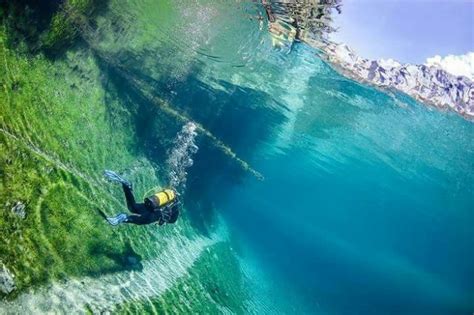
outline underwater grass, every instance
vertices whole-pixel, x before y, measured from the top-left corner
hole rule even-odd
[[[114,311],[118,314],[175,314],[186,313],[191,310],[195,314],[219,314],[225,312],[237,314],[244,314],[243,301],[247,298],[247,294],[244,289],[242,274],[239,272],[231,272],[232,270],[236,271],[240,269],[236,254],[228,242],[220,242],[209,247],[201,253],[200,257],[196,260],[190,272],[182,278],[171,288],[159,297],[149,299],[140,301],[133,301],[117,306]]]
[[[126,211],[121,187],[105,182],[102,178],[103,169],[119,170],[134,183],[135,194],[138,200],[152,187],[159,187],[161,182],[157,175],[158,166],[143,153],[143,139],[137,135],[137,107],[129,97],[107,82],[107,76],[90,47],[77,47],[64,51],[61,58],[51,58],[44,53],[31,54],[11,45],[7,28],[4,23],[0,29],[0,204],[0,259],[15,276],[16,290],[6,296],[0,293],[0,297],[12,300],[26,290],[63,279],[100,275],[130,270],[140,270],[140,261],[156,258],[166,249],[166,240],[177,237],[191,239],[198,237],[185,211],[178,224],[171,227],[142,226],[122,226],[113,229],[99,216],[98,208],[110,215]],[[171,301],[187,301],[187,306],[213,313],[223,307],[240,313],[243,293],[235,289],[240,287],[240,273],[227,273],[228,268],[238,268],[238,261],[227,244],[210,247],[190,270],[189,275],[181,279],[163,297],[155,298],[157,309],[176,310]],[[46,47],[57,49],[75,37],[62,17],[62,11],[53,16],[50,29],[46,37]],[[161,134],[169,117],[163,120],[157,115],[153,121],[151,133]],[[25,204],[26,218],[22,220],[10,210],[18,202]],[[70,1],[81,6],[79,12],[89,12],[91,1]],[[148,302],[136,300],[130,305],[118,306],[125,311]],[[137,91],[146,95],[150,86],[144,85],[145,91]],[[139,264],[130,264],[130,257]],[[141,89],[143,85],[137,84],[136,89]],[[178,119],[175,125],[184,120]]]
[[[134,257],[138,262],[156,257],[165,249],[166,239],[178,236],[192,239],[196,235],[185,214],[176,226],[157,229],[157,226],[111,228],[98,216],[97,208],[110,214],[125,211],[121,188],[107,183],[101,177],[105,168],[121,170],[133,181],[137,198],[143,197],[147,190],[160,184],[160,180],[156,177],[155,165],[142,156],[134,132],[134,108],[128,108],[115,92],[103,89],[101,71],[92,55],[87,50],[67,51],[63,60],[52,60],[40,54],[33,56],[19,53],[6,46],[7,35],[4,28],[0,35],[0,52],[2,87],[0,94],[0,197],[2,208],[0,215],[0,258],[14,275],[17,289],[5,298],[13,299],[27,289],[70,277],[92,276],[140,268],[140,264],[130,265],[129,258]],[[177,309],[172,301],[188,299],[188,307],[200,307],[203,311],[216,312],[220,306],[235,310],[239,309],[242,296],[234,287],[239,287],[239,272],[221,278],[227,268],[238,268],[236,259],[227,247],[219,245],[206,252],[193,267],[188,277],[182,279],[162,298],[156,298],[156,309]],[[10,210],[18,200],[26,205],[26,218],[22,220]],[[126,310],[148,303],[140,301],[120,308]]]
[[[11,297],[28,287],[68,276],[79,276],[118,271],[128,268],[123,257],[136,254],[126,235],[130,228],[112,229],[98,216],[97,209],[101,209],[109,213],[124,210],[122,193],[118,187],[114,187],[101,180],[102,169],[111,168],[122,170],[137,166],[141,160],[134,147],[130,117],[117,100],[104,106],[104,92],[99,81],[99,70],[90,55],[83,52],[69,52],[65,61],[51,61],[40,55],[33,57],[18,54],[6,47],[6,35],[4,31],[0,33],[1,44],[0,49],[2,88],[0,92],[0,171],[1,175],[0,196],[2,208],[0,224],[0,259],[16,276],[17,289]],[[156,187],[158,181],[149,163],[141,163],[136,172],[129,175],[141,180],[136,185],[138,192],[153,183]],[[26,205],[26,217],[23,221],[10,210],[17,201]],[[145,183],[140,176],[143,172],[147,173]]]

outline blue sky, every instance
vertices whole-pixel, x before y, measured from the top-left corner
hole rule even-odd
[[[474,0],[343,0],[342,14],[336,17],[335,27],[339,27],[339,32],[331,37],[337,42],[344,42],[354,49],[360,56],[371,59],[386,58],[392,58],[399,61],[419,64],[425,62],[427,58],[437,55],[462,55],[474,50]]]

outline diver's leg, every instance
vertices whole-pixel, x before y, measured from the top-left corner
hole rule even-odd
[[[110,225],[118,225],[122,223],[127,223],[139,225],[144,225],[152,223],[157,222],[161,225],[164,223],[160,220],[161,217],[159,213],[149,212],[148,212],[143,215],[127,215],[123,213],[118,215],[114,217],[110,217],[106,218]]]
[[[153,212],[143,203],[135,203],[134,211],[132,212],[142,215],[147,215],[151,213],[149,212]]]
[[[151,217],[150,215],[128,215],[125,221],[122,222],[127,223],[129,223],[139,225],[145,225],[154,222]]]
[[[130,212],[140,214],[144,213],[144,210],[146,210],[146,208],[144,204],[137,204],[133,195],[130,185],[127,185],[123,184],[122,187],[125,195],[127,206]]]

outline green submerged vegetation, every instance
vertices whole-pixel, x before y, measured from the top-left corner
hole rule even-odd
[[[135,195],[142,196],[151,188],[160,184],[163,170],[157,165],[164,160],[159,154],[154,160],[144,149],[152,138],[158,148],[156,152],[164,153],[172,135],[179,129],[182,121],[160,111],[136,90],[126,94],[120,85],[110,83],[110,64],[104,68],[104,51],[91,46],[78,32],[77,25],[68,17],[67,10],[74,10],[79,16],[91,18],[107,8],[93,0],[69,0],[45,13],[26,3],[8,3],[2,7],[0,35],[0,261],[15,277],[15,290],[9,294],[0,293],[0,298],[11,301],[30,289],[65,279],[100,275],[133,270],[140,272],[144,261],[158,257],[166,248],[166,240],[176,238],[194,239],[198,233],[186,215],[176,226],[163,228],[127,226],[112,229],[99,217],[98,208],[110,214],[126,211],[120,187],[104,182],[102,175],[104,168],[121,171],[134,182]],[[237,312],[242,312],[243,291],[240,273],[227,271],[239,268],[237,258],[227,242],[220,242],[204,251],[188,273],[181,278],[163,296],[151,298],[152,302],[136,301],[116,306],[123,312],[140,312],[150,306],[154,312],[162,310],[172,312],[188,307],[203,313],[218,312],[221,307]],[[20,216],[12,210],[18,204],[24,205],[25,217]],[[21,18],[24,14],[35,19],[27,21]],[[149,130],[142,130],[144,122]]]
[[[180,314],[185,313],[190,310],[197,314],[216,314],[231,310],[233,312],[239,314],[243,314],[245,310],[243,300],[247,298],[247,294],[243,291],[236,290],[235,288],[243,288],[244,284],[241,275],[237,272],[229,272],[229,270],[238,270],[239,266],[238,262],[235,258],[235,254],[232,248],[226,243],[221,242],[207,248],[195,263],[188,276],[179,280],[171,289],[165,292],[162,296],[141,301],[135,301],[119,305],[116,310],[118,314],[141,314],[145,313],[160,314]]]
[[[50,51],[59,50],[72,41],[78,36],[78,31],[70,21],[67,10],[73,10],[84,16],[88,16],[92,15],[94,10],[97,5],[97,1],[87,0],[68,0],[63,5],[65,10],[58,10],[53,16],[49,28],[44,35],[43,42],[44,48]]]
[[[1,139],[1,166],[2,178],[0,194],[4,209],[0,223],[1,251],[2,260],[16,275],[17,292],[29,286],[70,274],[78,275],[101,271],[104,266],[108,269],[120,269],[120,262],[101,255],[92,256],[90,250],[101,244],[118,255],[125,250],[125,244],[100,222],[94,209],[98,207],[120,207],[118,196],[106,191],[99,179],[100,169],[111,163],[122,169],[128,164],[133,164],[134,156],[128,153],[126,136],[114,133],[112,127],[104,119],[103,92],[97,87],[92,65],[86,61],[82,66],[87,73],[80,77],[67,61],[53,63],[40,56],[34,58],[17,55],[5,46],[6,36],[4,29],[1,35],[2,82]],[[9,210],[17,201],[26,205],[26,217],[23,221]],[[76,54],[70,60],[80,60]]]

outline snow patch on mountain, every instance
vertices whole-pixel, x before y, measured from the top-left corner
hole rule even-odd
[[[435,66],[443,69],[451,74],[461,76],[465,76],[474,81],[474,52],[470,52],[464,55],[450,55],[442,57],[438,55],[427,59],[426,61],[426,65],[431,66]]]
[[[428,65],[420,65],[402,64],[392,59],[384,60],[370,60],[359,57],[353,50],[346,45],[327,41],[322,45],[318,45],[324,52],[325,57],[342,72],[353,79],[369,83],[381,88],[399,90],[421,101],[443,109],[449,108],[470,119],[474,119],[474,83],[472,79],[472,71],[470,76],[462,75],[455,75],[464,68],[458,58],[433,58]],[[473,57],[469,56],[461,59],[468,60]]]

